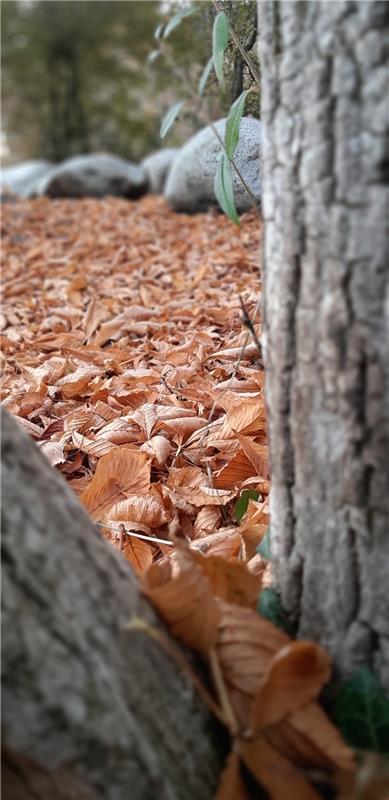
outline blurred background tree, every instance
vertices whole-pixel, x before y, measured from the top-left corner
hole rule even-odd
[[[198,2],[196,13],[186,18],[167,40],[169,59],[161,56],[153,62],[148,57],[155,46],[155,29],[188,3],[147,0],[8,0],[2,3],[2,90],[3,128],[9,151],[8,161],[13,162],[28,158],[46,158],[53,161],[60,161],[72,155],[105,149],[135,162],[162,145],[159,134],[161,120],[166,110],[190,84],[194,88],[211,53],[212,25],[216,11],[212,2]],[[195,106],[177,123],[166,144],[180,145],[208,119],[217,119],[224,115],[250,77],[234,45],[230,45],[227,61],[226,88],[222,94],[211,74],[201,113]],[[242,41],[247,45],[256,38],[256,3],[252,0],[226,1],[219,4],[226,12]],[[171,64],[186,78],[178,82]]]

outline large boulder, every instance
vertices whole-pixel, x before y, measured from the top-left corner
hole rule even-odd
[[[210,125],[209,126],[193,136],[181,149],[169,174],[165,190],[165,195],[171,207],[178,211],[195,212],[204,210],[211,205],[217,204],[214,192],[214,182],[217,166],[217,161],[222,148]],[[244,117],[240,123],[240,131],[239,142],[234,155],[234,161],[257,202],[261,200],[260,163],[260,145],[261,123],[254,118]],[[235,201],[237,210],[241,213],[250,209],[252,203],[240,180],[232,167]],[[226,118],[214,124],[219,135],[224,141]]]
[[[0,177],[1,195],[5,197],[14,195],[24,198],[29,198],[35,196],[38,192],[38,186],[43,177],[49,174],[52,170],[52,166],[49,162],[42,160],[30,160],[14,166],[7,167],[1,170]]]
[[[163,193],[167,178],[174,161],[179,152],[179,148],[165,148],[151,154],[142,161],[142,165],[147,175],[149,187],[149,191],[155,194],[161,194]]]
[[[124,197],[134,199],[143,195],[147,189],[147,177],[142,167],[130,163],[120,158],[104,153],[97,153],[73,157],[66,160],[44,178],[39,187],[41,194],[51,197],[101,197],[109,195]]]

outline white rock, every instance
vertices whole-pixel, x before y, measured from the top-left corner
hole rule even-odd
[[[167,178],[174,161],[179,152],[179,148],[165,148],[151,154],[143,160],[141,164],[145,171],[148,179],[149,191],[155,194],[162,194],[164,189]]]
[[[197,212],[217,203],[214,192],[214,180],[216,172],[218,156],[222,148],[211,127],[208,126],[193,136],[181,149],[169,174],[165,190],[165,195],[171,207],[176,211]],[[239,142],[234,155],[234,160],[245,181],[259,204],[261,197],[260,166],[260,148],[261,122],[248,116],[241,119]],[[242,213],[252,207],[251,201],[241,182],[232,168],[235,202],[238,212]],[[214,123],[218,133],[224,142],[226,119]]]
[[[88,155],[76,156],[65,161],[49,173],[40,184],[39,193],[51,197],[86,197],[119,196],[134,199],[143,195],[147,189],[147,178],[145,172],[141,167],[114,156],[103,153],[97,153]]]
[[[38,186],[43,177],[51,172],[52,166],[49,162],[42,160],[30,160],[14,166],[7,167],[1,170],[0,178],[1,192],[5,194],[9,192],[24,198],[29,198],[35,196],[38,192]]]

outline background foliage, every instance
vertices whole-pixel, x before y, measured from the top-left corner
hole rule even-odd
[[[2,75],[3,125],[10,151],[10,162],[40,156],[57,162],[73,154],[98,150],[107,150],[136,161],[161,145],[159,134],[161,119],[183,88],[195,87],[211,53],[212,27],[216,11],[211,1],[198,3],[195,13],[183,20],[166,41],[166,57],[149,58],[156,45],[154,31],[188,3],[178,2],[87,0],[34,0],[28,3],[17,0],[7,0],[2,6]],[[214,73],[210,76],[201,109],[193,105],[172,131],[166,144],[181,144],[208,119],[216,120],[227,113],[229,106],[250,79],[233,42],[226,53],[225,65],[226,81],[221,92]],[[242,41],[247,44],[255,40],[255,1],[231,2],[227,0],[218,6],[224,8]],[[248,113],[255,113],[255,97],[252,108]]]

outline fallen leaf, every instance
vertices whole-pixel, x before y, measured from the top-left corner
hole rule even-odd
[[[249,795],[242,781],[240,768],[241,762],[238,752],[233,748],[228,757],[226,765],[220,776],[220,780],[215,800],[250,800]]]
[[[102,519],[105,513],[117,502],[133,494],[143,494],[148,492],[150,484],[150,464],[145,454],[130,450],[124,446],[116,448],[99,460],[94,476],[91,482],[81,495],[80,499],[92,518],[97,521]]]
[[[153,561],[153,553],[149,544],[145,541],[127,534],[124,538],[124,542],[122,548],[122,552],[125,557],[130,563],[137,575],[140,576],[150,567]]]
[[[218,597],[225,601],[236,605],[250,607],[255,607],[261,586],[261,580],[249,572],[245,563],[237,561],[230,561],[218,556],[209,555],[205,556],[199,553],[196,553],[192,547],[193,556],[203,573],[207,576],[210,581],[213,593]]]
[[[294,641],[284,647],[275,654],[255,694],[250,723],[250,728],[254,734],[267,726],[278,722],[292,712],[297,710],[318,696],[324,684],[329,680],[331,672],[330,660],[325,650],[315,643],[307,641]]]
[[[268,792],[272,800],[291,800],[291,798],[298,798],[298,800],[321,800],[321,796],[314,790],[301,770],[295,769],[297,768],[263,738],[258,740],[239,740],[238,751],[244,763],[261,784]]]
[[[125,524],[128,522],[136,522],[146,525],[150,528],[160,527],[170,521],[171,516],[161,501],[156,497],[151,494],[145,494],[141,495],[134,495],[119,501],[113,505],[104,517],[106,523],[117,520]]]
[[[233,432],[237,438],[245,454],[254,466],[257,476],[263,479],[267,479],[269,476],[268,451],[268,447],[265,445],[258,444],[249,437],[242,434],[235,430]]]
[[[174,563],[168,559],[161,564],[153,564],[146,573],[143,579],[143,588],[150,600],[168,623],[173,635],[177,636],[190,647],[204,654],[215,644],[218,633],[218,627],[220,616],[219,607],[213,595],[210,583],[208,579],[185,551],[177,551]]]
[[[242,543],[241,537],[238,529],[234,527],[228,527],[230,528],[220,529],[216,532],[193,541],[190,548],[200,553],[210,555],[221,556],[225,559],[234,559],[238,558]]]

